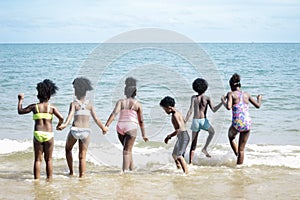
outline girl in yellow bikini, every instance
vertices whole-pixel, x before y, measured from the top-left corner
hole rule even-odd
[[[40,179],[40,170],[42,161],[43,153],[46,164],[46,169],[47,179],[50,180],[52,179],[52,173],[53,169],[52,164],[52,156],[54,145],[54,136],[52,127],[52,123],[53,115],[55,115],[59,120],[57,127],[59,127],[63,122],[63,118],[62,114],[58,110],[58,109],[49,103],[50,97],[55,94],[58,88],[51,80],[46,79],[42,82],[38,83],[36,88],[38,92],[37,98],[39,99],[39,103],[30,105],[24,108],[22,107],[22,103],[25,95],[21,92],[18,96],[18,114],[25,114],[33,112],[33,120],[35,121],[34,130],[34,136],[33,140],[34,146],[34,179]]]

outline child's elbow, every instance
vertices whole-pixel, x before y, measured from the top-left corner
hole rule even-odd
[[[217,108],[213,108],[212,111],[214,113],[215,113],[219,110]]]

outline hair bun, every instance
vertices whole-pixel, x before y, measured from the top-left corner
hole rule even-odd
[[[236,72],[235,75],[234,73],[232,77],[235,83],[239,83],[240,81],[240,77]]]
[[[136,81],[137,83],[136,79],[132,78],[133,77],[128,77],[125,81],[125,85],[128,86],[136,86]]]
[[[233,87],[241,87],[240,79],[241,81],[241,79],[239,74],[235,73],[234,73],[231,78],[229,82],[230,86]]]

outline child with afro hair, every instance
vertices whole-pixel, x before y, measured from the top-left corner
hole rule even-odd
[[[195,150],[196,150],[198,134],[199,134],[200,130],[203,130],[208,131],[209,134],[207,138],[206,143],[202,149],[202,151],[206,156],[207,157],[211,157],[209,153],[207,152],[207,148],[211,141],[215,133],[214,129],[207,118],[207,111],[208,105],[212,111],[215,112],[222,106],[222,102],[215,106],[214,105],[210,97],[206,96],[205,93],[208,87],[208,84],[206,80],[201,78],[197,78],[193,83],[192,86],[194,91],[198,93],[197,95],[192,95],[191,100],[190,107],[186,115],[185,121],[186,123],[189,119],[192,113],[194,112],[194,114],[191,127],[192,133],[192,145],[191,143],[190,153],[189,164],[191,164],[193,159]]]

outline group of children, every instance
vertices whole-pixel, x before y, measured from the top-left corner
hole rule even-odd
[[[73,118],[72,126],[67,137],[65,148],[66,157],[70,175],[74,175],[73,166],[72,149],[77,140],[79,144],[79,177],[83,177],[86,170],[86,156],[87,150],[90,140],[91,131],[89,121],[91,115],[95,122],[102,130],[104,135],[108,130],[108,128],[116,116],[119,115],[118,123],[116,128],[119,140],[123,146],[123,172],[133,169],[132,148],[136,138],[139,125],[144,141],[148,141],[145,130],[144,125],[142,105],[135,98],[137,91],[135,79],[130,77],[126,79],[124,93],[126,98],[118,100],[105,125],[98,118],[93,105],[90,101],[86,100],[86,92],[93,89],[89,80],[83,77],[74,79],[73,84],[75,91],[76,100],[70,104],[69,112],[65,123],[63,117],[56,107],[49,103],[50,97],[55,94],[58,89],[56,85],[50,80],[46,79],[42,82],[38,83],[36,88],[38,92],[39,103],[33,104],[23,108],[22,103],[25,94],[18,94],[18,114],[24,114],[33,112],[34,128],[34,136],[33,140],[34,148],[34,179],[40,179],[40,170],[43,153],[46,164],[46,169],[47,179],[52,179],[52,154],[54,146],[52,123],[53,115],[57,117],[59,121],[56,130],[62,130],[68,126]],[[190,138],[185,125],[192,113],[194,113],[191,127],[192,133],[192,141],[190,152],[189,162],[191,165],[197,144],[197,138],[200,130],[206,130],[209,134],[202,151],[207,157],[211,157],[207,150],[215,132],[212,126],[206,117],[208,105],[214,113],[223,105],[229,110],[232,109],[232,124],[229,129],[228,134],[231,146],[237,158],[237,164],[242,164],[244,157],[244,148],[250,133],[251,120],[249,114],[249,101],[258,109],[261,104],[262,96],[258,94],[256,102],[248,93],[241,91],[240,76],[234,73],[229,82],[232,90],[221,98],[221,102],[215,106],[212,102],[211,98],[205,95],[208,85],[206,80],[199,78],[193,82],[193,88],[198,94],[191,97],[191,102],[190,107],[184,119],[181,113],[176,110],[175,105],[175,100],[171,97],[167,96],[160,101],[160,105],[166,113],[172,115],[171,120],[175,131],[167,136],[164,141],[166,144],[172,137],[177,136],[178,139],[174,147],[172,155],[175,161],[177,168],[182,169],[184,173],[188,173],[188,169],[184,156]],[[238,146],[234,140],[238,132],[240,134]]]

